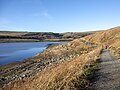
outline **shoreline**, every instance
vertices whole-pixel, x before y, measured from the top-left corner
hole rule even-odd
[[[35,75],[39,72],[43,71],[43,70],[55,65],[62,63],[66,62],[64,61],[69,61],[73,59],[74,58],[78,57],[83,54],[85,54],[92,50],[96,48],[95,46],[90,44],[86,43],[79,39],[76,39],[76,40],[69,42],[67,42],[63,44],[52,45],[48,45],[48,47],[44,50],[41,52],[30,58],[25,59],[19,62],[14,63],[0,67],[0,83],[1,87],[6,84],[12,81],[17,79],[20,80],[24,78],[26,78],[31,77]],[[83,46],[84,44],[84,48]]]
[[[55,46],[62,44],[63,43],[57,43],[53,44],[47,44],[46,48],[34,55],[30,57],[23,59],[19,61],[10,62],[5,64],[0,64],[0,67],[10,65],[17,63],[18,63],[18,64],[27,59],[31,59],[31,58],[36,56],[38,54],[51,47],[52,45],[52,47]],[[29,42],[4,42],[7,43],[31,43]],[[52,41],[51,40],[51,42],[52,42]],[[0,41],[0,43],[1,43],[1,42]],[[34,42],[33,41],[33,43],[34,43]]]
[[[22,61],[17,61],[2,65],[0,65],[0,87],[4,85],[4,84],[8,84],[7,83],[12,81],[18,78],[19,79],[21,79],[25,77],[30,77],[34,75],[38,72],[45,68],[49,67],[49,63],[48,62],[49,60],[44,61],[40,62],[34,59],[38,56],[38,54],[44,53],[44,51],[48,51],[47,50],[54,47],[54,46],[58,46],[63,44],[48,44],[48,46],[43,51],[39,52],[35,55],[31,57],[21,60]],[[22,72],[21,69],[24,69],[25,68],[27,69],[28,67],[28,71],[29,71],[29,68],[32,68],[32,70],[33,71],[28,72],[24,72],[24,70]],[[13,74],[12,76],[11,72],[14,73],[12,72],[16,72],[17,69],[17,74]],[[5,75],[3,74],[8,73]]]
[[[6,65],[6,67],[2,68],[4,70],[1,70],[1,67],[0,70],[1,72],[0,73],[1,77],[0,75],[0,88],[1,88],[15,81],[19,81],[24,80],[27,78],[34,78],[34,76],[40,74],[38,73],[42,73],[42,71],[47,70],[48,70],[53,67],[58,65],[58,66],[64,63],[65,62],[70,62],[72,61],[73,63],[75,58],[79,58],[82,54],[84,56],[86,54],[90,52],[95,49],[94,45],[87,44],[79,39],[78,41],[78,39],[71,42],[69,42],[62,44],[49,44],[47,48],[41,52],[34,56],[30,58],[24,60],[20,62],[12,63],[16,65],[10,66]],[[85,47],[81,46],[81,44],[87,46]],[[2,73],[4,77],[2,78],[1,79],[2,75]],[[81,63],[80,60],[79,63]]]
[[[8,43],[21,42],[62,42],[71,41],[75,39],[53,39],[47,40],[49,39],[43,40],[33,39],[23,40],[25,39],[21,40],[23,39],[19,40],[15,40],[17,41],[10,39],[12,40],[2,40],[4,41],[0,40],[0,43]]]

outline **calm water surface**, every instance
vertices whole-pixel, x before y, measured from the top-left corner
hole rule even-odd
[[[48,45],[49,44],[64,43],[62,42],[16,42],[14,43],[0,43],[0,65],[1,65],[13,62],[18,61],[31,57],[35,55],[39,52],[40,52],[45,49]]]

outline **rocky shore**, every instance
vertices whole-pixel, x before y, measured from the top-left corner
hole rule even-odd
[[[81,55],[82,54],[88,53],[87,52],[92,50],[97,47],[97,45],[93,43],[85,41],[86,40],[77,39],[71,42],[67,42],[63,44],[53,45],[51,45],[46,49],[40,53],[39,53],[35,56],[31,58],[26,59],[22,61],[9,64],[8,65],[0,66],[0,83],[1,87],[5,84],[13,80],[18,79],[22,79],[26,77],[30,77],[34,75],[38,72],[42,71],[44,69],[56,64],[64,62],[64,61],[73,59],[73,58]]]

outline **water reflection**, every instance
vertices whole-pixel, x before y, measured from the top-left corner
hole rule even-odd
[[[20,43],[0,43],[0,66],[2,64],[6,64],[12,62],[19,61],[33,56],[39,52],[45,49],[48,45],[48,44],[52,44],[61,43],[63,42],[22,42]]]

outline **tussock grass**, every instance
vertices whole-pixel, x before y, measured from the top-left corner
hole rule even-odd
[[[91,71],[95,68],[94,65],[100,53],[100,49],[96,49],[96,50],[90,52],[86,54],[84,54],[73,59],[69,61],[65,61],[64,63],[58,64],[44,70],[33,77],[29,78],[26,78],[22,80],[17,80],[13,82],[10,83],[3,88],[3,90],[7,89],[8,90],[39,90],[68,90],[81,89],[79,90],[86,88],[89,84],[88,76],[92,74],[93,71]]]
[[[94,34],[84,37],[83,39],[96,43],[100,44],[98,45],[103,45],[103,47],[106,43],[109,47],[109,48],[113,54],[115,54],[119,59],[120,57],[120,26],[118,27],[117,27],[106,30],[99,32],[94,33]]]
[[[44,68],[47,68],[55,64],[65,63],[63,62],[71,60],[74,58],[83,54],[84,52],[84,54],[87,53],[95,48],[93,45],[89,45],[82,42],[78,39],[75,40],[71,42],[67,42],[63,44],[59,45],[54,45],[46,49],[42,52],[33,57],[22,61],[18,63],[12,63],[8,65],[4,66],[2,66],[0,67],[0,71],[4,73],[1,73],[0,77],[2,78],[11,77],[9,76],[14,77],[16,75],[18,75],[22,73],[27,71],[28,69],[26,68],[31,68],[31,70],[33,66],[33,70],[35,66],[36,69],[35,72],[34,72],[30,75],[34,75],[39,71],[36,71],[38,68],[36,66],[35,62],[36,63],[42,64],[41,65],[41,67],[39,68],[42,71]],[[2,81],[2,84],[9,83],[7,82],[3,83]],[[19,68],[16,68],[17,67]],[[27,74],[28,76],[28,73]]]
[[[120,27],[117,27],[113,28],[99,32],[97,32],[91,35],[84,37],[85,41],[86,40],[100,44],[105,44],[106,43],[110,45],[116,42],[116,40],[120,40]]]
[[[117,41],[111,45],[110,48],[111,52],[115,55],[120,59],[120,41]]]

